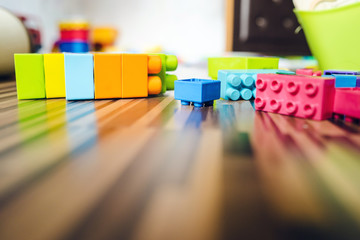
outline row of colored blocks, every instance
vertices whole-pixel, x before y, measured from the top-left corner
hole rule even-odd
[[[256,97],[256,91],[255,82],[257,78],[257,74],[281,73],[284,74],[295,74],[294,72],[282,70],[274,69],[250,69],[246,70],[218,70],[218,78],[221,82],[221,98],[234,101],[239,100],[248,100],[252,99]],[[314,76],[318,76],[331,77],[335,78],[335,88],[344,88],[355,87],[360,86],[360,77],[358,72],[354,71],[348,71],[326,70],[323,76],[321,71],[315,71],[315,72],[311,69],[300,69],[296,71],[296,75]]]
[[[321,120],[330,118],[334,113],[346,115],[347,117],[360,118],[360,88],[335,88],[335,78],[331,77],[318,77],[302,75],[295,75],[295,73],[285,71],[281,71],[277,74],[271,73],[257,74],[256,81],[257,95],[255,99],[255,109],[257,110],[310,119]],[[187,79],[175,81],[175,99],[180,100],[182,105],[188,105],[192,103],[195,107],[209,106],[213,106],[213,100],[220,98],[220,90],[222,82],[216,80],[196,79]],[[240,82],[247,79],[243,77]],[[232,76],[229,80],[233,80]]]
[[[166,74],[166,71],[172,71],[177,69],[177,59],[174,55],[156,54],[106,54],[100,53],[90,54],[51,54],[14,54],[18,99],[65,98],[70,100],[121,98],[147,97],[149,95],[163,93],[167,90],[167,86],[173,89],[173,83],[176,79],[175,75]]]

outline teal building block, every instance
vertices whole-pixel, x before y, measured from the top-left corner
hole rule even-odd
[[[65,54],[64,58],[65,60],[65,74],[66,96],[66,100],[77,100],[94,99],[94,81],[93,70],[94,66],[93,59],[93,54]]]
[[[276,73],[280,71],[277,69],[251,69],[249,70],[218,70],[218,78],[221,82],[221,98],[228,100],[232,100],[234,101],[242,99],[243,100],[248,100],[256,98],[256,92],[255,83],[257,78],[257,74]],[[291,74],[294,72],[281,70],[282,74]]]
[[[42,54],[14,54],[15,70],[16,77],[17,95],[18,99],[41,99],[46,97],[45,88],[44,65],[44,60]]]

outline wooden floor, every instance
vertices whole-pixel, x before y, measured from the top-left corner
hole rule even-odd
[[[0,89],[0,239],[52,239],[139,239],[160,240],[187,239],[360,239],[360,125],[339,121],[312,121],[254,111],[252,103],[245,101],[231,102],[219,100],[214,106],[200,109],[181,105],[173,99],[173,92],[155,98],[67,102],[62,99],[27,101],[17,101],[14,81],[1,81]]]

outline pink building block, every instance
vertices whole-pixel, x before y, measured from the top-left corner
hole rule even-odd
[[[335,90],[334,86],[335,82],[335,78],[328,78],[293,75],[269,74],[257,74],[255,108],[258,110],[277,113],[292,116],[317,120],[323,120],[331,117],[332,115]]]
[[[335,91],[334,107],[333,109],[334,113],[344,115],[347,117],[357,118],[360,119],[360,89],[358,88],[337,88]]]
[[[297,69],[296,72],[297,75],[315,76],[322,76],[322,72],[320,71],[315,71],[312,69],[308,68],[304,68],[302,69]]]

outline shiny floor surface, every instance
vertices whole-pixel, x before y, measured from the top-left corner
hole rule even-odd
[[[62,99],[17,101],[14,81],[1,81],[0,89],[0,239],[168,239],[360,239],[360,128],[358,124],[341,121],[312,121],[254,111],[252,104],[246,101],[231,102],[220,100],[212,107],[196,109],[190,106],[182,106],[174,99],[172,92],[154,98],[90,101],[66,101]]]

